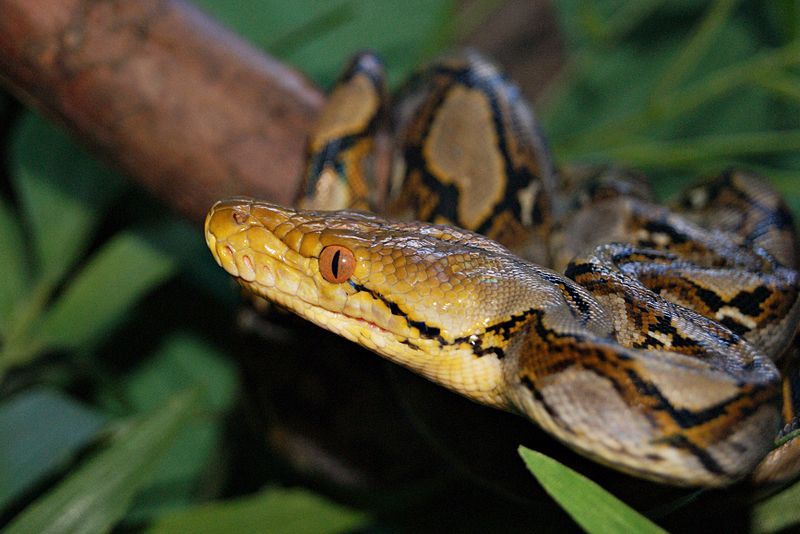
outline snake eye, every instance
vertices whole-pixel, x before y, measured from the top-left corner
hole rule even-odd
[[[355,259],[352,251],[344,247],[337,245],[331,245],[324,248],[319,257],[319,268],[323,278],[327,281],[333,283],[342,283],[349,279],[352,275],[355,269]]]

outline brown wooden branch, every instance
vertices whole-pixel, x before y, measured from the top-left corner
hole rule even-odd
[[[290,204],[298,188],[305,137],[324,99],[320,92],[301,75],[258,51],[182,0],[0,0],[0,79],[11,92],[69,129],[81,140],[173,208],[195,221],[201,220],[211,203],[220,197],[245,194]]]

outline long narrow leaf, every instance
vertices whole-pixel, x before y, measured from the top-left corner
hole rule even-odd
[[[12,175],[26,222],[30,230],[32,243],[38,260],[38,273],[53,283],[76,261],[91,239],[93,226],[106,208],[123,191],[125,182],[116,174],[107,169],[69,140],[65,134],[31,112],[22,119],[12,146]]]
[[[731,13],[737,4],[739,0],[717,0],[709,9],[705,17],[699,24],[678,55],[670,62],[666,66],[653,91],[653,98],[658,99],[667,95],[685,79],[691,71],[708,51],[714,41],[715,36],[728,20]]]
[[[174,272],[175,265],[172,259],[135,234],[123,233],[117,235],[100,250],[70,284],[58,300],[47,313],[38,332],[45,344],[66,348],[74,348],[91,341],[100,336],[121,319],[130,308],[147,292]]]
[[[798,514],[798,507],[800,507],[800,482],[795,484],[755,506],[752,513],[752,533],[757,534],[762,534],[782,532],[788,532],[791,527],[797,528],[800,524],[800,518]]]
[[[198,395],[197,390],[190,390],[177,395],[166,405],[139,422],[130,426],[116,435],[111,446],[86,463],[49,493],[25,509],[6,530],[6,534],[28,533],[33,532],[43,534],[108,532],[124,515],[137,491],[146,483],[152,471],[179,431],[190,421]]]
[[[0,197],[0,246],[3,250],[0,254],[0,337],[7,333],[11,322],[14,308],[27,288],[30,280],[26,258],[25,243],[21,226],[17,218],[16,212]]]
[[[193,385],[201,387],[203,394],[194,407],[204,415],[196,419],[179,434],[170,448],[164,455],[153,476],[136,500],[128,515],[129,520],[149,519],[167,510],[185,506],[193,501],[204,476],[208,477],[209,463],[218,461],[219,453],[223,448],[225,417],[234,401],[237,388],[237,370],[232,360],[195,336],[181,333],[170,335],[147,361],[126,378],[123,392],[128,404],[138,411],[154,409],[175,392]]]
[[[167,514],[149,530],[149,534],[164,534],[178,532],[202,532],[206,534],[238,532],[262,532],[294,534],[331,534],[356,530],[365,526],[368,518],[363,514],[330,502],[312,493],[300,490],[271,489],[251,497],[194,507],[181,512]]]
[[[552,459],[542,454],[520,446],[519,453],[529,470],[553,499],[587,532],[594,534],[635,533],[664,533],[665,531],[587,478]]]
[[[13,499],[59,467],[72,455],[89,442],[105,421],[105,417],[96,411],[77,402],[56,391],[39,388],[35,388],[19,394],[0,405],[0,435],[12,439],[0,439],[0,509]]]

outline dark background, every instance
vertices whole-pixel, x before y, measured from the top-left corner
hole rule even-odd
[[[16,93],[0,95],[0,522],[26,513],[27,525],[66,525],[72,512],[82,515],[86,529],[189,531],[198,529],[310,532],[422,530],[570,530],[578,527],[544,494],[516,454],[517,443],[540,449],[583,472],[665,526],[681,530],[728,525],[764,533],[796,523],[797,507],[753,504],[766,495],[742,487],[699,495],[635,481],[575,458],[519,419],[477,407],[274,310],[266,322],[242,308],[238,291],[207,253],[199,226],[181,217],[181,207],[151,195],[96,154],[93,141],[72,136],[20,102]],[[377,50],[386,61],[394,88],[417,67],[444,50],[469,44],[491,55],[506,68],[532,102],[558,163],[613,161],[647,171],[664,199],[699,177],[738,164],[765,174],[798,214],[800,210],[800,9],[795,1],[626,0],[529,2],[523,1],[224,1],[202,0],[199,6],[257,47],[302,72],[321,87],[328,87],[350,55],[363,47]],[[269,181],[287,180],[262,170]]]

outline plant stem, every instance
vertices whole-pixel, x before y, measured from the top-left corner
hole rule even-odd
[[[652,92],[651,100],[658,100],[666,96],[684,81],[686,77],[707,52],[714,38],[727,20],[732,10],[736,7],[738,0],[718,0],[708,11],[705,17],[699,24],[686,44],[677,56],[664,69]]]
[[[800,43],[794,42],[789,45],[760,54],[750,59],[720,70],[699,82],[670,97],[651,102],[648,106],[586,130],[572,139],[562,143],[561,151],[566,153],[587,152],[589,147],[611,147],[618,145],[633,134],[661,122],[677,117],[752,81],[773,76],[775,71],[800,62]]]
[[[758,79],[754,82],[759,86],[770,91],[796,105],[800,103],[800,79],[795,75],[785,73],[784,75]]]
[[[570,152],[559,155],[568,159],[592,160],[617,160],[628,164],[642,166],[684,167],[694,163],[733,156],[800,151],[800,130],[765,132],[707,136],[681,141],[653,141],[588,152]]]
[[[0,350],[0,379],[10,367],[26,363],[34,358],[44,347],[45,343],[30,335],[41,315],[52,294],[55,284],[48,279],[41,279],[34,287],[25,303],[17,309],[14,319],[11,323],[6,337]]]

